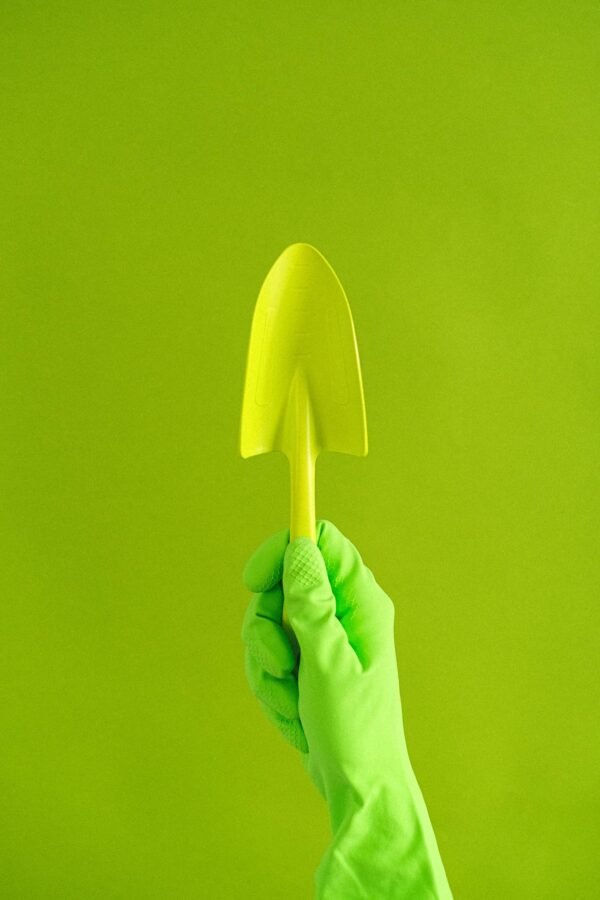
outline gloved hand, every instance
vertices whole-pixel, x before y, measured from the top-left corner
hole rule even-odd
[[[317,544],[304,537],[290,543],[287,530],[273,535],[253,554],[244,571],[244,583],[254,594],[245,615],[242,636],[246,644],[246,672],[252,690],[268,716],[291,744],[301,751],[303,763],[328,805],[333,839],[316,872],[317,897],[321,900],[452,898],[423,798],[410,765],[404,734],[394,641],[394,606],[361,559],[355,547],[328,521],[317,523]],[[297,642],[290,641],[282,625],[283,602]]]

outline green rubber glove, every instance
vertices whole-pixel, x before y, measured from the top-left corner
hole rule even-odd
[[[361,559],[355,547],[330,522],[320,521],[317,526],[317,544],[304,537],[290,543],[287,530],[273,535],[253,554],[244,571],[244,583],[254,593],[245,616],[241,635],[246,645],[246,672],[252,690],[268,716],[292,745],[301,751],[303,763],[328,806],[333,839],[317,869],[316,882],[318,900],[452,898],[426,807],[409,759],[404,734],[394,641],[394,606]],[[283,603],[297,641],[290,641],[281,624]]]

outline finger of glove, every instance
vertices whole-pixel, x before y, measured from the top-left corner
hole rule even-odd
[[[265,704],[282,716],[288,719],[299,718],[298,703],[298,684],[296,678],[290,675],[284,678],[276,678],[264,670],[256,658],[247,650],[245,656],[245,666],[246,676],[252,693]]]
[[[360,671],[360,663],[348,639],[348,635],[336,615],[336,600],[333,594],[322,555],[316,544],[308,538],[301,537],[290,543],[285,553],[283,578],[284,600],[288,618],[299,643],[303,666],[309,665],[324,673],[331,673],[343,679],[344,674]]]
[[[336,599],[338,615],[364,666],[369,667],[385,650],[389,650],[393,642],[394,603],[377,583],[372,572],[364,563],[358,550],[344,534],[332,523],[326,520],[320,520],[317,529],[317,540]]]
[[[285,550],[289,541],[289,528],[273,534],[263,542],[247,561],[243,571],[243,580],[246,587],[253,592],[262,592],[268,590],[281,581],[282,575]]]
[[[270,721],[274,723],[284,738],[293,746],[302,753],[308,753],[308,746],[302,724],[299,718],[295,719],[288,719],[282,716],[262,701],[258,700],[265,714]]]
[[[293,672],[297,656],[289,639],[282,626],[283,590],[280,583],[270,590],[252,596],[245,613],[242,626],[241,636],[249,651],[266,672],[275,677],[283,677]]]

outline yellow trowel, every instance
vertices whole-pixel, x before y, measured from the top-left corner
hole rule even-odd
[[[288,247],[274,263],[261,288],[254,313],[248,353],[241,426],[241,454],[244,458],[275,451],[283,452],[289,460],[291,484],[290,539],[301,536],[316,539],[315,506],[315,463],[320,451],[332,451],[362,456],[367,454],[367,436],[365,408],[359,358],[351,312],[341,284],[328,262],[312,245],[297,243]]]

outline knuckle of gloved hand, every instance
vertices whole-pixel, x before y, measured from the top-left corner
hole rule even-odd
[[[278,678],[281,674],[281,667],[271,652],[260,639],[253,637],[247,643],[247,650],[261,668]]]
[[[256,698],[260,700],[270,707],[272,707],[272,691],[271,686],[264,672],[251,664],[249,681],[252,692]]]
[[[287,738],[294,747],[303,754],[308,754],[308,747],[306,739],[299,720],[292,720],[291,726]]]
[[[273,723],[276,727],[280,729],[281,722],[281,718],[277,712],[270,706],[262,700],[263,699],[258,698],[258,702],[263,712],[269,721]]]
[[[260,702],[271,710],[281,715],[288,716],[294,714],[293,694],[287,696],[283,686],[283,680],[280,681],[258,666],[254,658],[248,657],[246,664],[246,673],[250,688],[253,694]]]
[[[261,681],[257,688],[256,697],[261,703],[279,716],[288,719],[294,717],[294,710],[291,698],[287,697],[284,693],[277,690],[276,685],[271,682],[266,678]]]
[[[272,692],[269,684],[262,679],[258,679],[254,686],[254,693],[257,698],[271,708],[275,708],[272,700]]]

